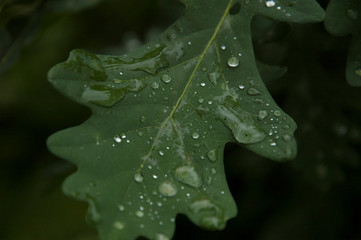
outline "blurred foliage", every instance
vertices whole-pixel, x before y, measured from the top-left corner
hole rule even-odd
[[[239,214],[235,219],[230,220],[226,229],[220,232],[207,232],[193,225],[183,216],[178,216],[175,239],[213,239],[302,240],[306,239],[349,240],[361,240],[361,169],[361,99],[360,88],[349,87],[345,79],[345,70],[350,36],[335,37],[326,32],[323,24],[301,25],[295,24],[289,25],[271,21],[265,30],[260,23],[253,25],[254,46],[258,59],[267,64],[287,67],[288,71],[281,79],[268,81],[268,87],[277,103],[294,118],[299,127],[296,136],[298,143],[298,157],[291,162],[282,164],[273,162],[233,145],[228,145],[225,154],[226,173],[230,187],[238,206]],[[133,48],[155,35],[182,13],[176,1],[164,0],[158,2],[147,0],[105,0],[93,8],[88,8],[80,12],[65,11],[44,15],[30,41],[26,42],[18,59],[0,78],[0,214],[0,240],[44,240],[53,239],[86,240],[97,239],[95,231],[85,224],[84,218],[87,205],[67,198],[61,192],[61,183],[74,167],[48,153],[45,144],[46,138],[55,131],[79,124],[90,116],[89,111],[61,96],[50,87],[46,77],[48,69],[55,64],[66,59],[70,50],[80,47],[96,53],[108,53],[115,50],[123,52]],[[28,4],[37,1],[0,1],[0,10],[4,3],[11,5],[20,2]],[[22,29],[24,22],[15,17],[12,24]],[[3,48],[4,35],[0,34],[0,52]],[[325,9],[328,1],[319,1]],[[268,22],[269,18],[258,20]]]
[[[361,66],[360,68],[361,60],[361,17],[358,16],[361,15],[361,2],[358,0],[332,0],[328,5],[325,20],[325,26],[328,31],[332,34],[339,36],[344,36],[350,34],[352,35],[352,39],[350,44],[347,62],[346,71],[346,78],[350,85],[355,86],[361,86]]]

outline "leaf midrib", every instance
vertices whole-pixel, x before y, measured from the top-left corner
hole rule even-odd
[[[144,160],[140,166],[134,173],[139,173],[143,168],[144,167],[147,160],[149,158],[153,151],[159,139],[159,138],[165,127],[172,118],[174,122],[175,121],[173,117],[181,102],[185,96],[187,92],[202,61],[208,50],[211,46],[220,30],[221,26],[222,26],[227,15],[234,1],[235,0],[229,0],[229,2],[213,34],[202,53],[200,55],[197,64],[194,69],[182,93],[178,99],[175,105],[167,118],[163,123],[159,129],[158,133],[148,153],[144,158]],[[124,195],[125,198],[131,188],[131,187],[134,182],[131,182],[131,183],[126,191]],[[124,203],[124,198],[123,201]]]
[[[230,0],[213,34],[202,53],[200,54],[199,59],[183,91],[169,115],[160,128],[158,133],[151,148],[148,153],[145,157],[143,162],[140,166],[138,170],[135,172],[140,172],[143,167],[145,166],[145,163],[153,151],[163,130],[168,123],[170,119],[174,117],[174,113],[175,113],[184,97],[188,90],[201,63],[202,62],[205,55],[218,34],[220,29],[223,24],[226,17],[234,1],[235,0]]]

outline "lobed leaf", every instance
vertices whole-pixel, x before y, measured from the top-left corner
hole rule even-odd
[[[67,61],[52,68],[49,73],[49,80],[57,89],[68,97],[92,109],[93,115],[85,122],[79,126],[61,131],[48,138],[49,149],[55,154],[77,165],[78,171],[64,182],[64,193],[89,203],[88,220],[97,227],[101,239],[133,239],[142,236],[153,239],[169,239],[173,235],[175,218],[179,214],[184,214],[197,225],[210,230],[224,229],[227,220],[235,216],[238,211],[227,185],[223,165],[223,150],[226,142],[234,142],[261,155],[277,161],[291,160],[296,154],[296,142],[293,135],[296,128],[295,122],[277,106],[266,89],[258,71],[252,47],[250,23],[254,14],[263,14],[278,19],[297,22],[314,21],[322,18],[322,9],[313,1],[306,1],[311,4],[306,8],[290,1],[254,1],[182,0],[187,7],[186,13],[171,26],[157,39],[127,54],[119,56],[97,55],[81,50],[74,50]],[[273,7],[265,4],[269,2],[274,2]]]

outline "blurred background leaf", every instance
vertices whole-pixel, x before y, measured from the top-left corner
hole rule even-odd
[[[346,73],[346,78],[350,85],[355,86],[361,86],[361,19],[361,1],[357,0],[331,0],[327,7],[326,15],[325,20],[325,26],[328,31],[332,34],[339,36],[345,36],[351,34],[352,36],[350,44],[348,56],[347,60]]]

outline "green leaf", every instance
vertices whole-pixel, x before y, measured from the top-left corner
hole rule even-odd
[[[347,35],[352,34],[347,61],[346,72],[346,77],[349,84],[353,86],[361,86],[361,51],[359,46],[361,45],[361,2],[357,0],[332,0],[329,4],[327,8],[325,20],[325,26],[328,31],[332,34],[339,36],[343,36]]]
[[[92,109],[93,115],[83,124],[54,134],[48,140],[49,149],[55,154],[76,164],[79,170],[65,181],[63,189],[66,194],[89,203],[88,220],[97,227],[101,239],[133,239],[142,236],[153,239],[169,239],[173,234],[176,214],[184,214],[197,225],[210,230],[219,230],[224,228],[227,220],[235,216],[238,211],[227,185],[223,167],[223,150],[226,142],[236,142],[248,149],[268,158],[280,161],[292,159],[296,153],[296,144],[293,134],[296,128],[294,121],[278,107],[271,97],[260,77],[253,52],[250,25],[252,17],[256,14],[263,14],[278,19],[297,22],[322,20],[323,10],[313,1],[302,1],[309,5],[306,9],[297,2],[293,5],[288,1],[276,1],[274,6],[267,7],[264,2],[255,1],[183,0],[187,7],[186,13],[157,39],[127,54],[119,56],[97,55],[81,50],[74,50],[67,61],[52,68],[49,74],[49,80],[57,89],[68,97]]]

